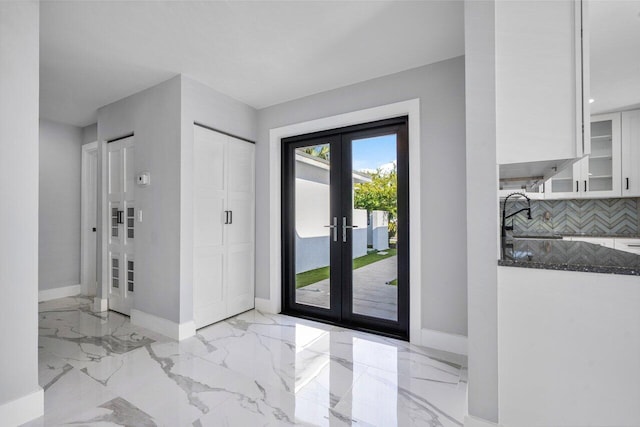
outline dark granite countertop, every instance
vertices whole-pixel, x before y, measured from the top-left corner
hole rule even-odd
[[[553,238],[561,239],[563,237],[577,237],[600,238],[619,238],[640,239],[640,234],[633,234],[591,233],[557,233],[549,234],[548,232],[534,233],[536,232],[530,233],[523,234],[515,234],[514,237],[521,239],[531,238],[533,239],[542,238],[546,239]]]
[[[513,241],[513,245],[508,245],[503,249],[501,258],[497,264],[503,266],[585,272],[631,275],[640,276],[640,255],[604,247],[604,246],[583,242],[568,241],[559,239],[533,239],[529,240],[520,238]]]

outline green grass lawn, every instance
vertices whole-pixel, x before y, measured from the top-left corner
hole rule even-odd
[[[329,267],[323,267],[301,273],[296,275],[296,289],[301,288],[320,281],[329,278]],[[386,255],[380,255],[376,252],[369,253],[366,255],[353,260],[353,269],[357,269],[362,267],[395,255],[397,254],[397,249],[392,248],[385,251]],[[397,283],[397,280],[393,281]]]

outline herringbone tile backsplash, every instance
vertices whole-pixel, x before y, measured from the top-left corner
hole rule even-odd
[[[625,235],[636,236],[640,234],[640,199],[630,198],[618,199],[591,199],[569,200],[531,200],[532,220],[527,220],[526,214],[517,215],[514,219],[514,234],[551,234],[555,233],[564,234]],[[508,202],[507,210],[508,214],[526,206],[526,202],[520,199]],[[500,201],[500,213],[502,215],[503,201]]]

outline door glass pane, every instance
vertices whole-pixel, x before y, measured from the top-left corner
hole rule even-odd
[[[607,121],[591,122],[591,154],[589,157],[589,164],[588,178],[589,182],[588,191],[611,191],[613,188],[612,131],[612,120],[605,120]]]
[[[353,197],[352,226],[357,227],[351,230],[353,269],[353,313],[395,321],[398,317],[397,308],[398,293],[397,256],[397,145],[396,134],[352,141],[352,163]]]
[[[322,144],[295,149],[295,251],[296,303],[326,308],[330,308],[330,243],[338,229],[327,227],[333,225],[330,208],[330,144]]]

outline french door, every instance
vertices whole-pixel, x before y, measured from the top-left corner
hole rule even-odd
[[[134,136],[107,143],[107,183],[108,201],[107,214],[109,223],[108,246],[109,278],[109,286],[108,299],[109,309],[125,314],[130,316],[135,289],[135,272],[134,245],[136,216],[134,192]]]
[[[408,150],[407,117],[403,117],[283,139],[283,306],[286,313],[407,339],[409,322],[409,249]]]

